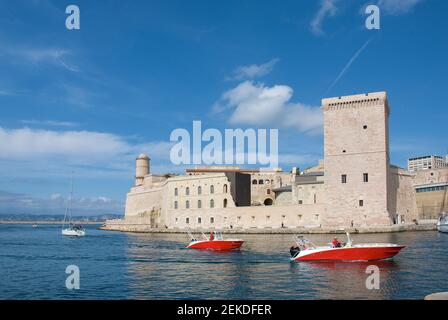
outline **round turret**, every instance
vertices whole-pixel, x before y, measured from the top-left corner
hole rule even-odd
[[[144,177],[150,173],[150,159],[147,155],[143,154],[140,154],[136,159],[136,169],[135,184],[136,186],[144,184],[143,183]]]

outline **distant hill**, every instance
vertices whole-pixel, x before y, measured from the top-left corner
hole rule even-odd
[[[0,214],[0,221],[61,221],[64,219],[64,215],[52,215],[46,214],[48,215],[32,214]],[[85,216],[81,216],[73,215],[71,220],[90,222],[102,222],[109,219],[115,219],[122,218],[124,215],[114,214],[103,214],[105,215]]]

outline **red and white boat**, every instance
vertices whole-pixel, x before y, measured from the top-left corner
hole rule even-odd
[[[222,234],[218,232],[212,232],[209,238],[203,233],[198,237],[190,233],[188,233],[190,237],[191,241],[187,247],[187,248],[196,249],[221,250],[230,250],[239,249],[243,244],[245,240],[237,239],[223,239]]]
[[[290,252],[292,257],[291,261],[374,261],[388,259],[392,258],[402,250],[405,246],[396,244],[386,243],[353,244],[349,233],[347,233],[347,243],[339,247],[335,247],[331,244],[324,246],[318,247],[308,240],[301,236],[296,236],[295,239],[298,247],[291,247]]]

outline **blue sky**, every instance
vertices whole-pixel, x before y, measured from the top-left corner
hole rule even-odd
[[[24,1],[0,1],[0,212],[60,213],[69,185],[70,171],[75,171],[75,213],[120,213],[134,174],[134,157],[144,151],[152,157],[153,172],[180,172],[183,168],[173,166],[169,160],[169,135],[176,128],[191,128],[193,120],[201,120],[204,128],[279,128],[280,165],[287,171],[293,166],[306,167],[314,164],[323,154],[320,101],[323,97],[387,90],[391,109],[390,123],[391,161],[405,167],[407,157],[424,154],[446,154],[448,148],[446,131],[448,116],[444,96],[447,92],[448,2],[441,0],[410,0],[236,1],[54,1],[44,0]],[[367,30],[364,26],[366,15],[362,12],[366,4],[378,4],[381,10],[381,30]],[[78,5],[81,12],[81,30],[68,31],[65,27],[65,7],[70,4]],[[249,111],[253,111],[253,122],[242,116]],[[244,99],[238,99],[238,93],[244,93]]]

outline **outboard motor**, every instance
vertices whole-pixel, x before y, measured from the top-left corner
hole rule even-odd
[[[290,249],[290,251],[291,257],[295,257],[300,251],[300,248],[296,246],[297,247],[292,246]]]

